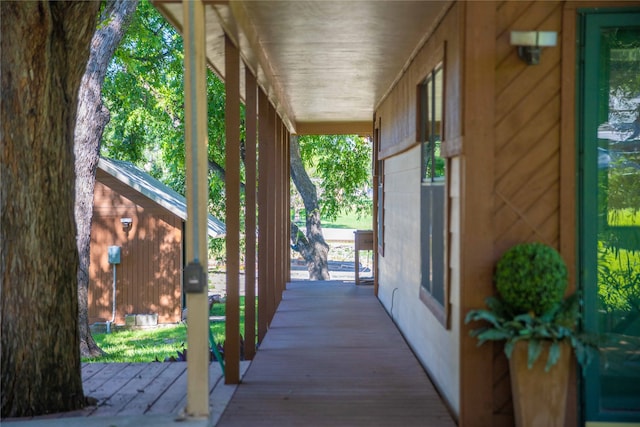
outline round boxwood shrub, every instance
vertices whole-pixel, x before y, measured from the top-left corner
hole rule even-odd
[[[514,246],[505,253],[497,264],[494,280],[498,291],[502,299],[516,314],[533,312],[538,316],[546,312],[562,300],[567,286],[567,270],[566,265],[558,252],[550,246],[540,243],[525,243]]]

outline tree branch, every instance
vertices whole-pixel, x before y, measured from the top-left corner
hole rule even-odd
[[[130,23],[138,3],[138,0],[108,0],[101,14],[99,22],[91,41],[91,47],[88,62],[80,84],[74,138],[75,169],[76,177],[75,204],[75,216],[77,228],[77,248],[79,255],[79,262],[77,274],[78,288],[80,351],[82,356],[95,356],[103,353],[91,336],[88,321],[88,297],[91,224],[96,171],[99,158],[100,142],[104,129],[109,121],[109,112],[102,102],[101,92],[109,63]]]
[[[291,176],[295,186],[302,197],[306,212],[306,237],[304,240],[300,239],[300,232],[295,224],[291,225],[292,237],[295,229],[296,240],[294,246],[297,244],[299,251],[307,263],[307,266],[311,280],[329,280],[328,261],[328,256],[329,246],[325,241],[323,236],[320,217],[320,211],[317,196],[316,188],[309,177],[304,167],[300,154],[300,150],[297,136],[290,137],[290,156]]]

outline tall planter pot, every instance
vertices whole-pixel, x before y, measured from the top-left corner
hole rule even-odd
[[[515,417],[517,427],[564,427],[566,402],[568,386],[571,351],[571,347],[566,343],[561,343],[561,353],[558,362],[545,373],[545,369],[550,343],[543,343],[543,351],[530,370],[527,365],[528,353],[528,341],[523,340],[516,343],[509,361],[513,401]]]

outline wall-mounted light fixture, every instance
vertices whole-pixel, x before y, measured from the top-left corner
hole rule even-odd
[[[132,226],[132,218],[121,218],[120,222],[121,221],[123,229],[124,232],[127,233],[131,230]]]
[[[510,34],[510,45],[517,46],[519,57],[525,61],[529,65],[534,65],[539,64],[542,47],[556,46],[557,42],[557,32],[553,31],[512,31]]]

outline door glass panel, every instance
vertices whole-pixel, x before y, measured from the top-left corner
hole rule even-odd
[[[597,269],[596,274],[597,314],[594,325],[601,340],[597,387],[600,413],[632,412],[640,410],[640,27],[600,27],[597,78],[597,148],[597,167]],[[588,94],[583,101],[590,102]],[[591,88],[585,87],[587,95]]]

